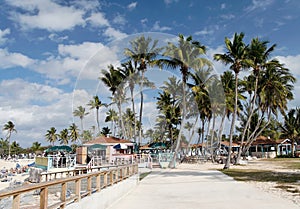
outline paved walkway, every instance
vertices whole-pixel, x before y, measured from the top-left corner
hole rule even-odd
[[[137,187],[136,187],[125,196],[115,203],[108,209],[242,209],[295,209],[300,207],[287,200],[282,199],[260,190],[249,184],[241,182],[238,182],[218,171],[183,169],[178,168],[173,170],[167,169],[153,169],[151,174],[142,180]]]

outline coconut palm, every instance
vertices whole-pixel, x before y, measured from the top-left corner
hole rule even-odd
[[[11,121],[9,121],[5,124],[4,125],[3,130],[6,131],[7,131],[7,135],[6,138],[8,141],[8,146],[9,144],[8,148],[9,148],[8,154],[8,158],[12,157],[11,156],[10,153],[11,155],[11,150],[10,141],[11,135],[13,132],[17,132],[16,128],[15,130],[15,124]]]
[[[197,41],[193,41],[192,36],[185,38],[181,33],[179,36],[178,45],[174,45],[173,43],[169,42],[165,49],[163,55],[168,59],[161,59],[158,63],[159,65],[174,69],[179,69],[181,73],[182,77],[182,122],[179,133],[176,146],[174,152],[176,157],[180,147],[180,143],[186,116],[186,85],[189,72],[192,69],[202,69],[206,66],[210,66],[212,64],[205,58],[200,56],[205,54],[206,50],[205,46],[200,44],[201,43]],[[175,165],[175,156],[170,164],[171,167]]]
[[[69,136],[68,129],[65,129],[61,130],[59,134],[59,138],[60,144],[67,145],[69,142],[70,137]]]
[[[225,44],[227,51],[225,54],[215,54],[214,57],[215,60],[220,61],[226,65],[230,65],[230,69],[234,71],[235,75],[235,95],[234,110],[231,123],[229,139],[229,151],[227,161],[224,167],[224,169],[228,169],[230,166],[232,143],[234,130],[238,106],[238,76],[241,70],[247,68],[248,68],[247,55],[247,47],[243,41],[244,36],[244,32],[239,34],[235,33],[232,42],[231,41],[227,36],[225,39]]]
[[[72,123],[69,128],[68,131],[69,129],[69,136],[71,140],[71,142],[76,143],[79,139],[80,137],[79,130],[75,123]]]
[[[80,118],[81,124],[81,134],[82,134],[84,130],[83,125],[83,120],[85,116],[89,114],[84,107],[80,106],[78,106],[76,110],[73,111],[73,115]]]
[[[138,37],[131,41],[130,40],[130,44],[131,48],[126,48],[124,52],[125,56],[130,59],[134,62],[134,66],[138,66],[138,71],[141,72],[140,93],[141,100],[140,103],[139,124],[140,124],[139,133],[139,144],[141,143],[142,137],[142,126],[143,104],[144,100],[143,93],[143,89],[145,74],[146,71],[148,66],[153,66],[156,62],[157,56],[162,50],[163,49],[158,47],[158,40],[154,40],[154,41],[149,37],[145,38],[143,35]]]
[[[292,155],[294,158],[294,144],[297,138],[298,139],[300,135],[300,109],[298,108],[295,109],[290,109],[288,113],[284,116],[284,120],[282,125],[280,126],[282,131],[281,137],[287,138],[291,140],[292,144]]]
[[[89,108],[92,109],[96,109],[96,120],[97,124],[98,132],[100,132],[99,117],[99,111],[100,107],[104,106],[108,106],[106,104],[102,103],[97,95],[92,97],[94,98],[88,102],[90,103],[86,104],[91,107]]]
[[[118,121],[118,116],[117,112],[113,109],[109,109],[107,113],[106,111],[106,115],[105,122],[111,122],[111,128],[109,129],[113,130],[113,135],[115,135],[115,131],[116,121]]]
[[[50,144],[54,145],[54,144],[58,139],[59,135],[55,132],[58,131],[54,128],[56,127],[51,127],[48,131],[47,129],[47,133],[45,135],[47,141],[51,143]]]
[[[102,74],[104,75],[99,78],[107,87],[108,87],[112,94],[113,98],[116,102],[119,113],[119,123],[121,126],[121,134],[122,136],[126,136],[125,132],[126,132],[122,116],[122,103],[124,102],[125,98],[124,92],[124,88],[123,88],[125,76],[118,70],[112,65],[108,65],[108,70],[102,70]]]
[[[35,143],[34,141],[31,147],[31,150],[34,152],[41,150],[41,143],[40,143],[36,141]]]
[[[252,116],[254,113],[256,101],[258,86],[259,78],[261,73],[260,72],[265,69],[268,65],[278,63],[274,60],[269,61],[269,57],[270,55],[274,50],[276,46],[274,43],[269,49],[267,45],[270,42],[266,41],[262,41],[257,38],[253,38],[255,39],[252,39],[250,44],[248,48],[247,56],[247,60],[249,64],[253,70],[253,75],[255,78],[253,97],[250,93],[250,102],[248,118],[243,131],[242,134],[241,140],[241,144],[244,144],[244,140],[246,136],[247,130],[251,122]],[[238,164],[241,157],[242,149],[240,149],[238,155],[237,160]],[[248,80],[251,86],[251,79],[253,82],[253,77],[249,76],[250,79]]]

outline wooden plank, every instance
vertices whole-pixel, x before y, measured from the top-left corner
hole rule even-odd
[[[92,191],[92,176],[89,176],[87,179],[87,187],[88,195],[91,195]]]
[[[98,174],[96,177],[96,191],[99,192],[101,191],[101,174]]]
[[[48,203],[48,187],[43,187],[45,188],[41,188],[40,197],[40,209],[47,209]]]
[[[75,193],[77,197],[76,202],[79,202],[81,199],[81,192],[80,194],[81,188],[81,179],[79,179],[75,181]]]
[[[60,198],[62,203],[60,207],[60,208],[64,208],[65,206],[66,199],[67,187],[67,183],[62,183],[61,197]]]

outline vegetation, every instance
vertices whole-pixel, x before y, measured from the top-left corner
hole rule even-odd
[[[45,134],[45,138],[52,146],[56,143],[65,144],[79,144],[92,139],[100,135],[110,135],[131,140],[139,144],[146,138],[150,142],[163,142],[175,153],[173,163],[180,150],[181,141],[190,144],[195,137],[194,144],[206,143],[207,151],[214,156],[216,147],[220,146],[220,141],[225,139],[229,141],[229,151],[233,142],[241,142],[242,146],[238,155],[238,159],[248,151],[253,141],[260,135],[264,134],[268,136],[290,138],[293,142],[300,139],[300,112],[298,108],[288,110],[287,106],[289,101],[293,99],[293,93],[295,78],[285,66],[277,60],[270,57],[276,48],[276,43],[269,46],[269,42],[256,38],[251,39],[249,43],[244,42],[245,33],[235,33],[232,40],[227,37],[225,39],[225,53],[214,54],[214,60],[223,63],[225,71],[219,78],[212,69],[212,61],[205,56],[206,47],[190,36],[179,35],[176,42],[170,42],[161,47],[159,41],[143,35],[135,38],[128,43],[130,47],[124,49],[125,61],[117,65],[108,64],[107,69],[100,69],[99,79],[111,93],[110,101],[105,104],[106,98],[100,98],[97,94],[85,104],[96,113],[96,124],[90,129],[84,128],[84,119],[90,112],[82,105],[73,111],[73,115],[80,119],[80,131],[74,122],[70,127],[57,131],[55,127],[51,127]],[[146,131],[143,123],[144,99],[144,87],[155,88],[154,83],[149,80],[146,72],[153,68],[159,68],[163,70],[171,69],[181,74],[181,80],[174,77],[169,77],[158,90],[155,96],[158,113],[155,124]],[[10,140],[12,133],[16,131],[14,124],[10,120],[3,128],[7,133],[6,139],[1,139],[0,146],[4,151],[7,145],[10,151]],[[230,130],[228,138],[224,132],[224,125],[227,120],[230,124]],[[230,158],[228,158],[224,168],[230,168]],[[137,108],[135,94],[138,93],[139,108]],[[106,111],[105,118],[99,111]],[[278,122],[283,115],[283,122]],[[124,107],[128,101],[132,103]],[[99,124],[101,118],[104,124]],[[32,150],[38,147],[36,143]]]

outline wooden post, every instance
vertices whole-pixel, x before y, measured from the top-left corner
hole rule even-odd
[[[107,182],[108,184],[107,180],[108,176],[106,171],[104,174],[104,187],[107,187]]]
[[[75,193],[77,197],[77,200],[76,198],[75,202],[79,202],[81,199],[81,192],[80,194],[81,190],[81,179],[79,179],[75,181]]]
[[[96,177],[96,191],[99,192],[101,191],[101,174],[98,174]]]
[[[65,207],[66,197],[67,187],[67,183],[63,182],[65,183],[62,183],[61,197],[60,197],[62,204],[60,208],[64,208]]]
[[[88,195],[91,195],[92,191],[92,178],[90,175],[87,179],[87,187]]]
[[[43,187],[45,188],[41,188],[40,197],[40,209],[47,209],[48,203],[48,187]]]
[[[12,209],[19,209],[20,207],[20,195],[22,194],[16,194],[18,195],[14,195],[13,198],[13,202]]]
[[[112,169],[110,172],[110,185],[113,185],[113,177],[114,171]]]

